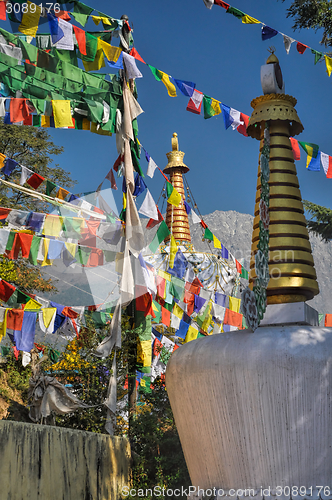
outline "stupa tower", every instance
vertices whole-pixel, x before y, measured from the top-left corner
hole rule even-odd
[[[189,168],[183,163],[184,152],[179,151],[178,140],[175,132],[172,139],[172,151],[166,154],[168,159],[168,163],[163,172],[170,177],[169,178],[172,185],[180,194],[182,199],[181,204],[177,207],[171,204],[167,203],[166,218],[166,223],[170,231],[177,243],[184,243],[182,242],[191,243],[191,238],[188,217],[183,201],[185,197],[182,174],[189,172]],[[167,241],[171,238],[169,237],[164,240]]]
[[[268,182],[270,190],[269,211],[270,222],[269,227],[269,267],[270,279],[267,290],[267,304],[300,302],[312,299],[319,291],[309,238],[293,155],[291,143],[289,138],[302,132],[303,127],[294,107],[297,101],[294,97],[285,94],[281,71],[277,57],[272,53],[261,70],[261,79],[264,95],[254,99],[251,103],[254,110],[251,116],[247,130],[248,135],[260,141],[260,158],[263,146],[265,123],[269,123],[270,143],[270,177]],[[261,188],[261,173],[259,161],[254,223],[252,241],[252,257],[250,265],[250,288],[254,285],[256,277],[255,270],[255,258],[259,237],[259,232]]]

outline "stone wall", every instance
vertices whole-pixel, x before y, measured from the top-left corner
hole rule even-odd
[[[129,483],[130,447],[128,439],[100,434],[50,426],[29,424],[9,421],[0,421],[0,500],[110,500],[115,500],[121,497],[121,488]]]

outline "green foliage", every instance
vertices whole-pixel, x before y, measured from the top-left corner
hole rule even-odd
[[[52,156],[61,154],[64,148],[56,146],[52,141],[46,129],[27,126],[4,125],[2,118],[0,121],[0,152],[8,156],[37,173],[57,184],[64,187],[69,187],[75,184],[68,173],[57,165],[53,166],[53,161]],[[42,202],[34,199],[18,191],[14,191],[1,185],[0,190],[0,204],[5,207],[38,211],[43,211],[48,206]],[[21,172],[21,168],[16,168],[10,176],[10,181],[19,180]]]
[[[305,208],[311,216],[311,220],[307,221],[307,226],[310,231],[315,234],[319,236],[326,242],[330,241],[332,238],[332,210],[322,206],[313,203],[305,200],[303,202]]]
[[[295,21],[293,28],[294,30],[298,29],[309,28],[318,31],[319,29],[323,29],[323,34],[321,42],[323,44],[327,47],[332,46],[332,5],[330,1],[326,0],[294,0],[291,5],[287,10],[287,17],[292,17]]]
[[[8,282],[14,283],[16,281],[17,277],[16,267],[13,261],[8,260],[4,255],[0,255],[0,278]]]

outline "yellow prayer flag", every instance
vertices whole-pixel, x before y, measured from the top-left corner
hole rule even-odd
[[[77,246],[77,244],[75,243],[69,243],[65,242],[65,246],[69,253],[74,257],[75,257]]]
[[[180,194],[174,187],[173,190],[170,196],[168,197],[167,202],[177,207],[180,205],[182,199]]]
[[[95,24],[97,25],[101,22],[106,25],[112,25],[112,24],[109,18],[101,16],[91,16]]]
[[[65,190],[66,189],[60,187],[57,193],[56,198],[63,200],[65,200],[66,197],[69,193],[69,191]]]
[[[48,127],[49,129],[50,125],[50,117],[45,115],[41,115],[41,127]]]
[[[186,343],[196,339],[198,335],[199,332],[198,329],[191,325],[190,325],[187,332],[184,343]]]
[[[4,166],[4,162],[6,158],[6,155],[5,155],[1,153],[0,154],[0,169]]]
[[[4,309],[6,310],[2,310],[0,325],[0,342],[5,335],[6,335],[7,323],[7,315],[8,309]]]
[[[173,235],[171,235],[170,250],[169,268],[173,269],[175,257],[178,249],[176,242],[176,241]]]
[[[177,318],[182,319],[183,317],[184,311],[180,308],[181,307],[177,304],[174,305],[173,313]]]
[[[82,124],[82,130],[88,130],[90,131],[91,122],[88,119],[84,118],[83,117]]]
[[[116,62],[118,59],[122,51],[119,47],[115,47],[108,43],[103,40],[100,40],[100,45],[103,51],[106,58],[110,61]]]
[[[52,105],[54,118],[55,128],[66,127],[72,127],[73,125],[72,119],[71,110],[70,100],[52,100]]]
[[[48,238],[44,238],[42,243],[43,247],[43,253],[44,257],[42,262],[41,265],[42,267],[50,265],[52,265],[52,261],[49,259],[48,258],[48,252],[50,241]]]
[[[258,20],[248,15],[244,15],[242,18],[242,23],[249,24],[260,24],[262,23]]]
[[[213,98],[211,99],[211,103],[210,105],[212,109],[214,112],[214,116],[215,116],[221,113],[220,102]]]
[[[91,72],[89,71],[95,71],[99,70],[103,67],[105,67],[104,54],[100,38],[98,38],[98,42],[96,55],[94,61],[90,62],[84,61],[85,60],[82,61],[85,69],[85,71]]]
[[[168,273],[159,269],[158,271],[158,275],[165,279],[165,280],[170,281],[171,281],[171,275]]]
[[[325,55],[325,60],[327,72],[329,77],[330,77],[332,70],[332,58],[329,57]]]
[[[137,362],[141,364],[145,367],[151,366],[152,358],[152,349],[151,340],[143,341],[139,340],[137,344]]]
[[[125,193],[123,193],[123,208],[125,211],[127,204],[127,198]]]
[[[53,317],[57,310],[56,308],[43,308],[42,311],[43,321],[46,328],[48,328],[51,322]]]
[[[207,332],[208,328],[210,325],[212,321],[212,316],[211,312],[212,308],[212,301],[210,300],[208,304],[207,308],[204,313],[205,317],[205,318],[201,327],[201,329],[205,332]]]
[[[44,223],[42,234],[50,236],[59,236],[59,235],[63,228],[63,217],[61,217],[53,215],[46,215],[46,217]]]
[[[306,167],[307,169],[312,159],[312,156],[308,155],[307,154]]]
[[[239,313],[240,309],[241,300],[240,298],[230,297],[229,298],[229,309],[234,312]]]
[[[28,0],[27,3],[27,12],[23,11],[22,20],[18,30],[25,35],[35,37],[38,29],[39,21],[41,14],[42,10],[40,6],[33,3]],[[20,8],[24,7],[21,3]]]
[[[222,249],[221,248],[221,244],[220,240],[216,238],[214,234],[213,235],[213,240],[214,248]]]
[[[95,133],[99,135],[103,135],[112,136],[112,133],[106,130],[103,130],[98,123],[91,122],[91,129],[90,129],[92,133]]]
[[[163,82],[167,89],[169,96],[174,97],[178,96],[177,95],[176,92],[176,88],[174,84],[170,81],[170,76],[163,72],[159,70],[158,71],[158,72],[162,82]]]
[[[39,310],[42,306],[42,304],[41,304],[35,300],[34,299],[30,299],[25,305],[24,311],[25,310]]]

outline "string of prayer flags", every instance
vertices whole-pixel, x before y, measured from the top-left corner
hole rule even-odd
[[[166,184],[167,202],[177,207],[180,205],[182,199],[180,194],[173,186],[170,182],[167,182]]]

